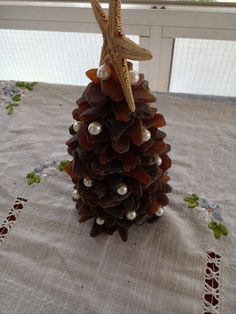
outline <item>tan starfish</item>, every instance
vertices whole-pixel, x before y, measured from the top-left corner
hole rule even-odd
[[[135,111],[135,105],[131,86],[129,77],[129,73],[127,63],[127,59],[140,61],[143,60],[148,60],[152,58],[151,53],[147,50],[138,45],[126,37],[123,32],[121,22],[121,0],[109,0],[109,8],[108,19],[98,0],[91,0],[91,4],[94,12],[95,17],[101,30],[104,39],[100,60],[100,65],[106,63],[107,61],[111,61],[118,77],[125,97],[128,105],[131,111]]]

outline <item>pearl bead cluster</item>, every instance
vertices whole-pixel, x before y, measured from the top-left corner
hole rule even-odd
[[[128,193],[128,188],[126,184],[122,182],[123,183],[118,184],[116,190],[117,194],[122,195],[124,195]],[[94,184],[93,180],[91,178],[87,177],[86,176],[83,180],[83,184],[87,187],[92,187]],[[132,220],[136,219],[137,215],[136,211],[129,211],[126,213],[126,217],[127,219],[132,221]],[[97,216],[96,221],[97,225],[103,225],[105,222],[104,218],[98,217]],[[155,215],[159,217],[163,215],[164,213],[164,212],[163,208],[159,208],[155,213]],[[78,192],[79,191],[75,190],[73,192],[73,197],[75,200],[79,200],[80,197]]]
[[[117,194],[122,195],[120,196],[124,195],[128,193],[128,187],[125,183],[121,182],[122,183],[118,184],[116,190]],[[94,181],[89,177],[85,177],[83,180],[83,184],[87,187],[91,187],[94,185]],[[129,211],[126,213],[126,217],[127,219],[132,221],[132,220],[136,219],[137,215],[136,211]],[[164,210],[163,208],[159,208],[155,213],[155,215],[159,217],[163,215],[164,214]],[[73,192],[73,197],[75,200],[79,200],[80,197],[78,191],[75,189]],[[103,218],[97,217],[96,219],[96,223],[99,225],[103,225],[105,222]],[[158,155],[157,162],[159,161],[161,164],[161,159]]]
[[[134,211],[130,211],[126,213],[126,218],[129,220],[134,220],[137,216],[136,212]],[[103,225],[105,222],[105,220],[100,217],[97,217],[96,219],[96,223],[99,225]]]
[[[110,67],[106,64],[103,64],[98,68],[97,73],[97,77],[102,80],[107,80],[109,79],[111,75],[111,71]],[[134,70],[130,70],[129,73],[129,78],[131,85],[136,85],[138,82],[140,77],[138,72]]]
[[[83,180],[83,184],[87,187],[92,187],[94,183],[92,179],[88,177],[85,177]],[[80,198],[80,196],[77,189],[74,189],[72,195],[75,200],[79,200]]]
[[[95,122],[90,123],[88,126],[88,132],[92,135],[99,135],[102,131],[103,127],[101,123],[95,121]],[[73,124],[73,128],[75,132],[77,132],[82,128],[83,124],[81,121],[77,121]]]
[[[88,131],[90,134],[90,135],[94,136],[98,135],[102,132],[103,128],[102,124],[100,122],[94,121],[95,122],[91,122],[88,126]],[[142,128],[141,133],[142,141],[145,142],[149,141],[151,138],[151,133],[148,129],[144,128]],[[82,122],[78,121],[76,121],[73,126],[74,131],[77,132],[82,128],[83,124]]]
[[[90,123],[88,127],[88,131],[90,134],[95,136],[100,134],[101,133],[103,128],[102,124],[96,121],[91,123]],[[148,129],[144,128],[142,128],[141,134],[143,142],[146,142],[150,140],[151,138],[151,133]],[[74,130],[78,130],[82,127],[81,126],[77,124],[78,123],[77,121],[75,126],[74,125]]]

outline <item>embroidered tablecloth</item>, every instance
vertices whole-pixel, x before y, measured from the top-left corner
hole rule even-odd
[[[170,196],[170,203],[163,216],[154,224],[148,224],[130,229],[128,242],[123,243],[116,233],[113,237],[102,235],[94,239],[89,236],[91,222],[80,224],[71,198],[72,184],[65,173],[57,170],[60,161],[68,159],[65,143],[69,137],[68,128],[73,122],[71,113],[83,89],[74,86],[54,85],[38,83],[32,88],[19,84],[16,91],[8,94],[9,83],[3,81],[0,108],[0,314],[38,313],[139,314],[183,314],[216,313],[233,314],[236,310],[236,237],[235,233],[236,219],[236,99],[159,94],[157,107],[164,115],[168,124],[165,131],[172,146],[171,156],[173,163],[170,173],[173,192]],[[221,225],[228,227],[228,236],[225,229],[216,229]],[[208,222],[215,221],[208,229]]]

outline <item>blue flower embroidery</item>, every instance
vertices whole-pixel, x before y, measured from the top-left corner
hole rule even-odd
[[[221,211],[220,206],[212,202],[210,202],[203,198],[200,198],[199,201],[199,206],[202,208],[206,209],[211,217],[216,220],[223,221],[222,214],[221,216]]]
[[[8,84],[4,86],[3,89],[3,94],[4,96],[9,98],[13,97],[18,94],[21,93],[21,89],[17,87],[14,85],[12,85]]]
[[[49,161],[51,160],[45,160],[35,167],[33,171],[27,174],[26,177],[28,185],[32,185],[34,183],[38,183],[38,185],[41,181],[41,177],[46,177],[49,175],[53,175],[57,173],[57,170],[62,171],[64,171],[64,167],[69,163],[69,160],[65,160],[59,161],[55,160]]]
[[[9,81],[5,82],[0,83],[0,103],[4,103],[6,106],[8,116],[9,115],[13,113],[15,107],[19,106],[22,96],[26,95],[26,91],[32,91],[34,86],[36,82],[29,83],[25,82],[20,82]]]
[[[184,201],[187,202],[189,208],[196,208],[199,210],[200,216],[201,216],[208,222],[208,226],[213,232],[216,239],[220,238],[222,234],[226,236],[228,233],[228,231],[225,225],[221,223],[223,220],[221,212],[221,209],[219,205],[209,201],[204,198],[200,198],[195,194],[191,194],[193,195],[187,195],[184,197]]]

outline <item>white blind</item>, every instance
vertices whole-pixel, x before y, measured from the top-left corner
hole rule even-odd
[[[235,64],[236,56],[236,41],[209,40],[181,38],[176,38],[173,58],[171,78],[169,92],[201,94],[236,97],[236,68]]]
[[[76,85],[87,85],[90,81],[84,73],[91,68],[97,68],[99,63],[101,49],[103,40],[101,34],[86,33],[64,32],[35,31],[21,30],[0,30],[0,80],[38,81],[50,83],[54,83]],[[139,36],[127,36],[132,40],[139,44]],[[138,62],[134,61],[134,67],[138,72]]]

